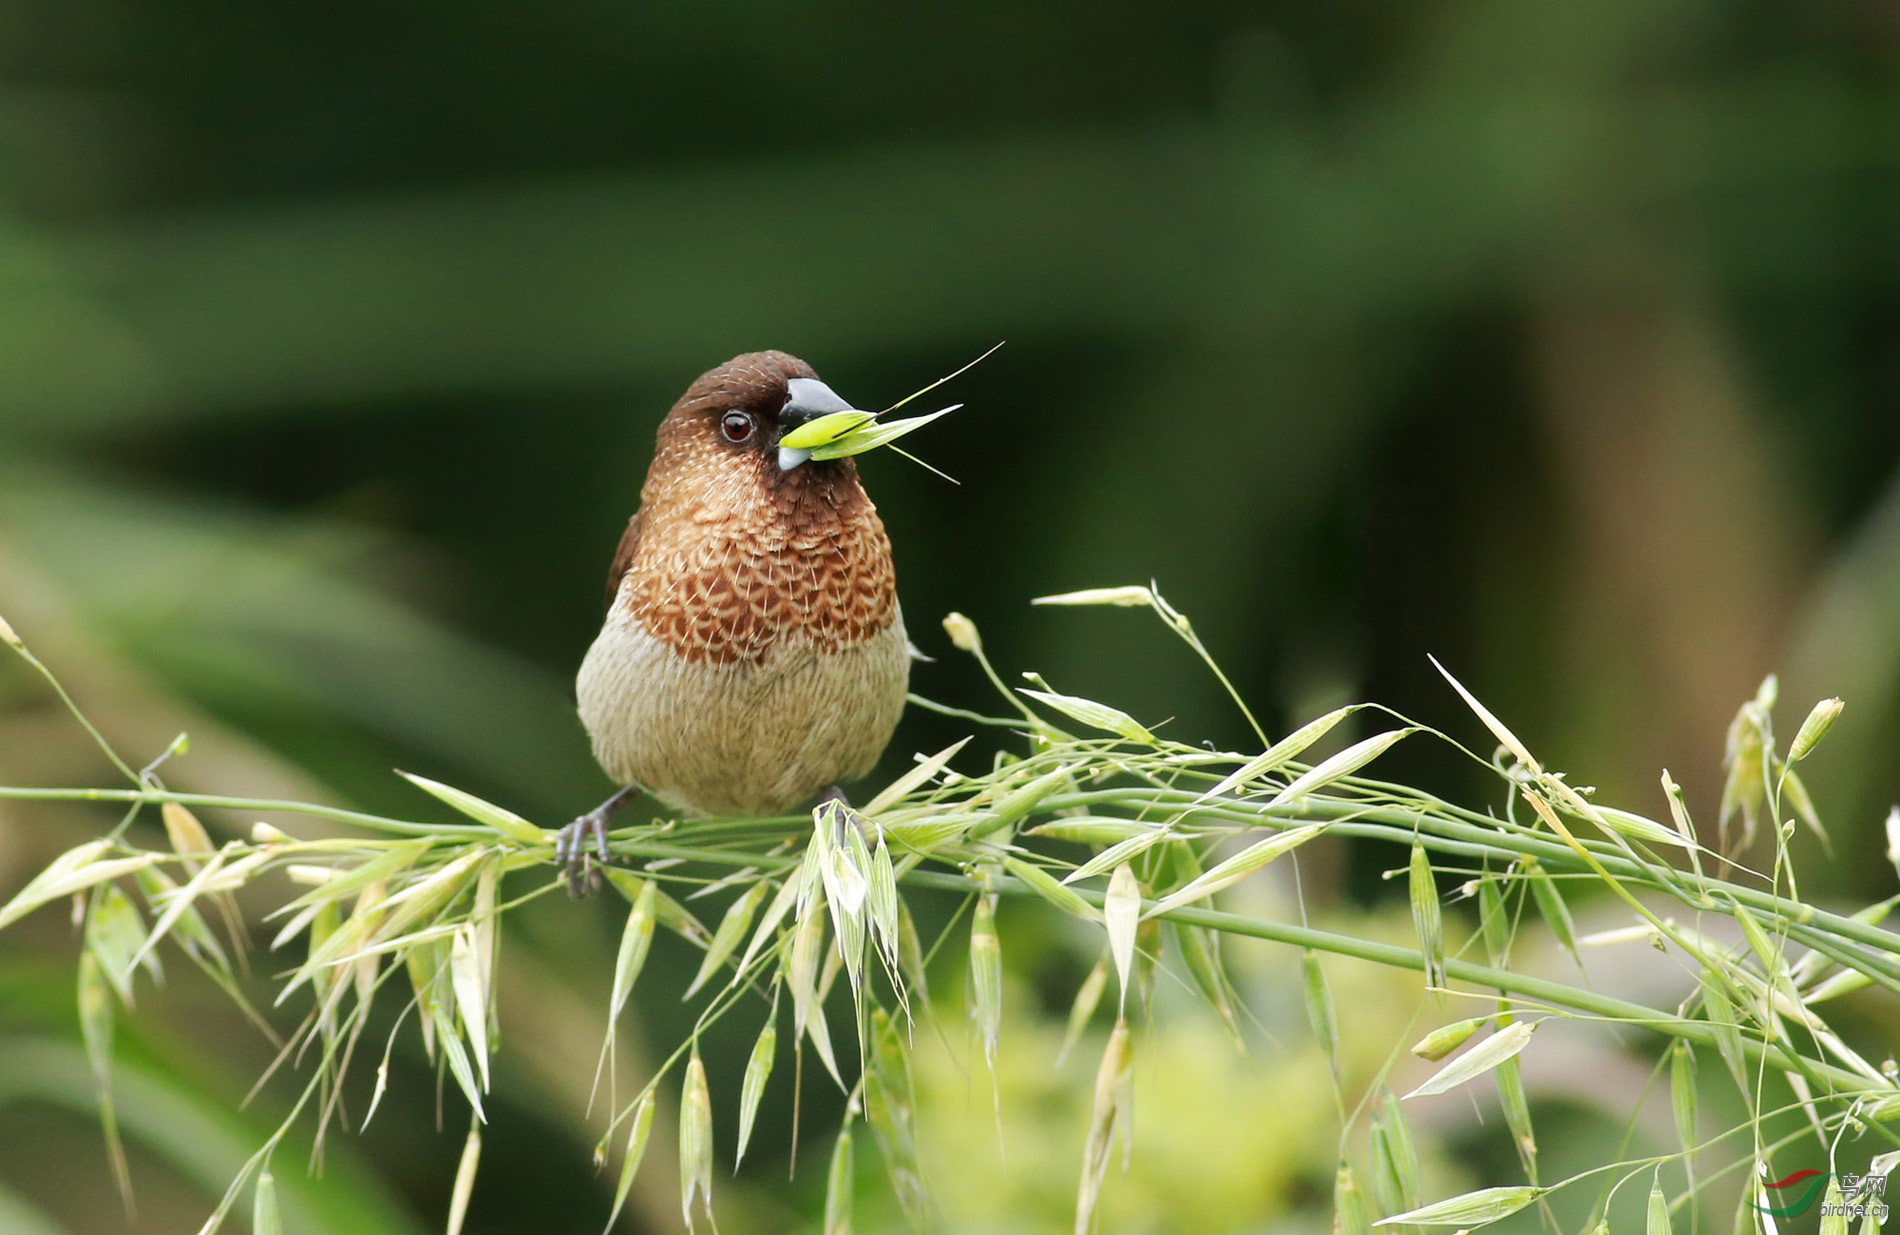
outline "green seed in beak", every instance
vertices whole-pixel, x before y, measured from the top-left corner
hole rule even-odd
[[[779,445],[782,449],[799,450],[811,450],[834,443],[875,419],[874,413],[856,410],[848,410],[830,413],[807,422],[795,428],[780,438]]]

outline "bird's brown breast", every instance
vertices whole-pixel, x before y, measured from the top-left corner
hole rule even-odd
[[[892,624],[898,606],[890,544],[875,507],[862,490],[852,460],[812,464],[779,473],[768,457],[722,451],[710,442],[694,440],[699,427],[689,421],[675,434],[663,433],[642,494],[642,506],[623,539],[615,574],[625,576],[625,586],[610,580],[615,599],[644,630],[686,660],[722,664],[762,658],[785,642],[830,653],[867,642]]]

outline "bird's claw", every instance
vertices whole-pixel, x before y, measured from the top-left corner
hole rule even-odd
[[[597,810],[581,816],[558,831],[555,842],[555,861],[565,874],[570,896],[576,898],[599,891],[601,882],[600,867],[606,866],[609,858],[606,842],[606,818]]]
[[[609,822],[614,814],[638,792],[634,788],[622,789],[606,802],[560,829],[555,838],[554,859],[565,875],[570,896],[577,898],[599,891],[602,879],[601,872],[611,861],[607,835]]]

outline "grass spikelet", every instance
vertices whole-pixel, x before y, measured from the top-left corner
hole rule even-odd
[[[185,857],[207,856],[215,850],[203,825],[191,811],[181,804],[169,801],[161,804],[161,819],[174,852]]]
[[[1246,788],[1259,779],[1282,768],[1327,734],[1340,722],[1360,709],[1360,705],[1351,705],[1334,710],[1308,723],[1235,771],[1201,795],[1201,801],[1207,801]]]
[[[745,937],[759,906],[770,889],[767,883],[760,881],[752,884],[729,906],[706,951],[699,969],[681,999],[691,999],[731,956]]]
[[[1110,948],[1120,983],[1122,1013],[1126,1012],[1131,968],[1136,948],[1136,936],[1140,915],[1141,892],[1132,868],[1123,864],[1116,868],[1110,882],[1103,910]]]
[[[881,1007],[872,1012],[870,1067],[864,1079],[864,1113],[883,1158],[892,1189],[911,1224],[919,1230],[931,1230],[931,1206],[916,1138],[916,1096],[904,1037],[890,1015]]]
[[[1337,1020],[1335,1006],[1317,953],[1309,949],[1302,952],[1302,981],[1305,1007],[1309,1024],[1336,1078],[1339,1070]]]
[[[1012,856],[1004,857],[1004,868],[1042,898],[1064,912],[1088,922],[1100,924],[1103,920],[1102,911],[1089,903],[1064,884],[1060,883],[1041,866]]]
[[[1299,847],[1323,831],[1324,824],[1310,824],[1292,828],[1256,843],[1194,879],[1185,886],[1161,898],[1144,916],[1155,917],[1205,898],[1261,869],[1279,857]]]
[[[1076,1235],[1088,1235],[1093,1228],[1094,1214],[1115,1139],[1119,1136],[1125,1140],[1131,1135],[1133,1051],[1127,1021],[1119,1018],[1105,1048],[1095,1079],[1090,1119],[1078,1192],[1074,1230]]]
[[[852,1228],[854,1193],[854,1157],[852,1136],[848,1122],[838,1135],[827,1173],[827,1183],[823,1224],[824,1235],[850,1235]]]
[[[1056,1060],[1058,1067],[1064,1061],[1094,1015],[1106,986],[1110,957],[1104,953],[1096,962],[1078,988],[1068,1015],[1064,1039]]]
[[[1480,910],[1480,930],[1489,963],[1494,969],[1508,966],[1513,931],[1499,879],[1488,873],[1477,881]]]
[[[1370,1144],[1373,1164],[1372,1180],[1373,1192],[1382,1213],[1388,1215],[1418,1207],[1420,1194],[1420,1167],[1416,1144],[1398,1098],[1389,1088],[1385,1088],[1380,1112],[1372,1124]]]
[[[1478,1189],[1382,1220],[1374,1224],[1381,1227],[1408,1224],[1473,1228],[1508,1217],[1536,1201],[1547,1190],[1534,1186],[1508,1186]]]
[[[1237,1010],[1238,996],[1221,963],[1218,937],[1198,926],[1167,922],[1165,937],[1171,940],[1171,948],[1179,956],[1199,992],[1219,1017],[1237,1047],[1245,1049]]]
[[[1362,740],[1338,752],[1295,779],[1276,795],[1268,805],[1269,810],[1285,806],[1357,772],[1406,736],[1418,731],[1416,727],[1408,726],[1403,728],[1384,732]]]
[[[1371,1235],[1371,1223],[1365,1194],[1349,1164],[1342,1160],[1336,1171],[1334,1198],[1334,1235]]]
[[[129,1220],[135,1213],[129,1168],[119,1132],[111,1081],[113,1030],[112,996],[100,965],[91,951],[81,954],[78,971],[78,1008],[85,1050],[92,1074],[103,1134],[114,1181]]]
[[[1405,1096],[1409,1098],[1444,1093],[1475,1078],[1513,1058],[1528,1045],[1537,1021],[1519,1021],[1504,1026],[1446,1066]]]
[[[1678,1040],[1672,1045],[1670,1053],[1670,1079],[1672,1108],[1680,1142],[1685,1154],[1693,1156],[1698,1143],[1695,1062],[1693,1050],[1685,1040]]]
[[[274,1176],[266,1167],[260,1173],[255,1183],[252,1224],[252,1235],[283,1235],[282,1225]]]
[[[489,1046],[487,1028],[489,1000],[486,978],[472,926],[465,924],[452,936],[450,958],[452,987],[463,1030],[475,1055],[484,1094],[489,1090]]]
[[[1520,1062],[1514,1054],[1497,1064],[1494,1073],[1500,1097],[1500,1106],[1527,1178],[1534,1184],[1538,1182],[1537,1146],[1526,1093],[1523,1086]]]
[[[711,1213],[711,1181],[713,1150],[713,1119],[705,1068],[696,1050],[689,1060],[682,1089],[679,1123],[679,1147],[682,1214],[689,1230],[693,1229],[693,1210],[695,1198],[699,1199],[710,1220]]]
[[[1791,764],[1801,761],[1823,740],[1844,709],[1844,701],[1836,696],[1818,701],[1802,723],[1788,751],[1787,762]]]
[[[1412,1054],[1428,1061],[1437,1061],[1446,1057],[1467,1041],[1479,1026],[1486,1022],[1489,1017],[1478,1017],[1451,1023],[1433,1031],[1410,1048]]]
[[[1410,906],[1415,929],[1425,961],[1426,982],[1429,987],[1442,988],[1446,983],[1443,943],[1442,914],[1435,880],[1428,856],[1423,846],[1415,843],[1411,848],[1408,885]]]
[[[1667,1199],[1658,1184],[1652,1186],[1648,1196],[1647,1209],[1646,1235],[1671,1235],[1671,1224]]]
[[[734,1171],[742,1161],[752,1133],[759,1105],[774,1067],[777,1048],[776,1007],[772,1016],[762,1028],[751,1053],[742,1080],[740,1111]]]
[[[1555,883],[1538,861],[1526,858],[1522,864],[1523,872],[1530,886],[1534,902],[1554,938],[1581,968],[1582,964],[1573,920],[1566,903]]]
[[[627,1144],[616,1184],[612,1208],[605,1227],[606,1232],[611,1232],[624,1207],[644,1155],[653,1120],[657,1096],[650,1087],[638,1100],[631,1117]]]
[[[986,1063],[993,1068],[1001,1030],[1003,983],[1000,943],[994,920],[994,894],[987,894],[977,897],[970,936],[969,968],[972,998],[971,1010],[983,1048]]]
[[[1381,1225],[1473,1227],[1543,1197],[1519,1059],[1542,1016],[1576,1017],[1614,1028],[1633,1052],[1660,1040],[1682,1149],[1695,1155],[1679,1204],[1694,1212],[1705,1188],[1781,1148],[1769,1138],[1817,1132],[1829,1141],[1900,1116],[1900,1099],[1858,1019],[1832,1025],[1836,1000],[1866,985],[1900,991],[1900,948],[1881,924],[1894,901],[1852,913],[1801,900],[1783,822],[1768,880],[1720,862],[1705,870],[1675,781],[1662,777],[1669,816],[1622,809],[1542,768],[1502,722],[1458,688],[1506,753],[1475,756],[1509,803],[1501,814],[1362,775],[1370,760],[1418,727],[1406,722],[1306,767],[1305,754],[1356,710],[1340,708],[1306,725],[1252,757],[1176,740],[1096,701],[1004,685],[967,618],[946,626],[996,689],[1004,718],[940,708],[986,728],[1003,748],[952,771],[961,742],[920,761],[858,812],[830,802],[807,820],[668,820],[619,826],[604,877],[629,902],[610,993],[603,1066],[659,927],[702,950],[688,991],[703,1007],[691,1033],[601,1135],[600,1161],[625,1136],[614,1213],[624,1206],[666,1073],[681,1068],[682,1215],[710,1214],[711,1111],[696,1036],[738,1007],[790,993],[797,1066],[806,1036],[879,1146],[898,1202],[920,1230],[932,1228],[907,1046],[928,1006],[922,944],[906,898],[918,887],[959,895],[970,908],[969,1009],[995,1079],[1003,988],[1000,896],[1102,925],[1107,945],[1074,995],[1063,1053],[1085,1034],[1116,970],[1121,1008],[1099,1069],[1077,1196],[1078,1230],[1093,1224],[1111,1145],[1130,1143],[1128,992],[1150,1017],[1172,1015],[1174,1000],[1151,998],[1160,959],[1213,1006],[1237,1041],[1242,1008],[1222,965],[1222,933],[1299,948],[1306,1013],[1335,1074],[1344,1069],[1326,954],[1425,971],[1436,1000],[1497,997],[1496,1032],[1474,1043],[1481,1017],[1457,1020],[1423,1036],[1412,1050],[1438,1067],[1417,1093],[1444,1092],[1492,1073],[1530,1187],[1484,1189],[1421,1207],[1416,1154],[1402,1109],[1389,1093],[1342,1105],[1341,1146],[1370,1131],[1370,1173],[1345,1174],[1336,1219],[1358,1230],[1376,1199]],[[550,834],[503,806],[432,782],[415,782],[457,812],[452,824],[389,819],[323,806],[175,793],[132,774],[130,789],[0,790],[0,796],[155,807],[166,823],[165,844],[146,852],[137,828],[68,850],[0,910],[0,925],[70,896],[81,914],[80,1015],[110,1143],[117,1154],[108,1078],[115,1001],[130,1010],[136,975],[174,946],[247,1007],[201,907],[242,888],[248,905],[276,895],[273,930],[290,972],[274,981],[280,1005],[296,997],[300,1023],[272,1068],[307,1074],[302,1109],[321,1133],[340,1113],[357,1039],[371,1022],[419,1034],[439,1077],[469,1098],[476,1132],[501,1028],[496,1013],[498,923],[516,906],[556,889]],[[1403,844],[1417,949],[1331,920],[1292,922],[1213,909],[1209,899],[1323,830],[1350,843]],[[1700,988],[1682,1003],[1653,1004],[1511,967],[1516,933],[1578,949],[1566,899],[1601,891],[1630,908],[1635,925],[1591,936],[1593,947],[1652,940],[1700,973]],[[1731,735],[1730,814],[1769,804],[1816,827],[1805,783],[1790,769],[1822,740],[1837,708],[1818,707],[1784,760],[1775,756],[1772,682],[1745,706]],[[1695,1052],[1713,1044],[1748,1107],[1740,1122],[1697,1139]],[[346,837],[260,828],[213,849],[192,812],[298,814],[355,825]],[[737,1089],[740,1156],[748,1155],[778,1046],[776,1017],[762,1027]],[[825,1020],[826,991],[848,972],[863,1066],[855,1088],[844,1084]],[[1050,599],[1148,609],[1211,664],[1189,621],[1149,586]],[[1476,897],[1477,937],[1445,941],[1440,878]],[[265,1167],[289,1123],[244,1168],[208,1225],[214,1229]],[[713,931],[691,913],[688,888],[732,898]],[[1043,938],[1092,948],[1072,922]],[[1657,1162],[1622,1163],[1621,1179],[1647,1178]],[[405,1012],[371,1006],[388,981]],[[391,1037],[370,1103],[381,1097],[396,1039]],[[891,981],[863,978],[866,954]],[[1605,1175],[1593,1166],[1551,1189]],[[1900,812],[1887,841],[1900,857]]]
[[[1719,822],[1726,851],[1729,823],[1738,812],[1744,823],[1739,845],[1744,849],[1753,842],[1761,809],[1766,799],[1768,750],[1772,741],[1769,716],[1778,690],[1774,675],[1768,675],[1755,698],[1742,706],[1731,723],[1727,736],[1724,765],[1727,772],[1719,810]]]
[[[1820,1211],[1819,1235],[1847,1235],[1848,1223],[1848,1211],[1838,1174],[1829,1178],[1822,1200]]]

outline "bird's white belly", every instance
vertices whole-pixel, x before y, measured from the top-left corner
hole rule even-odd
[[[833,783],[862,776],[875,764],[896,726],[907,692],[909,653],[900,609],[887,629],[863,643],[832,652],[784,641],[760,658],[723,664],[688,660],[651,635],[617,603],[581,666],[577,683],[579,711],[601,766],[619,782],[642,786],[673,808],[695,815],[787,813]]]

